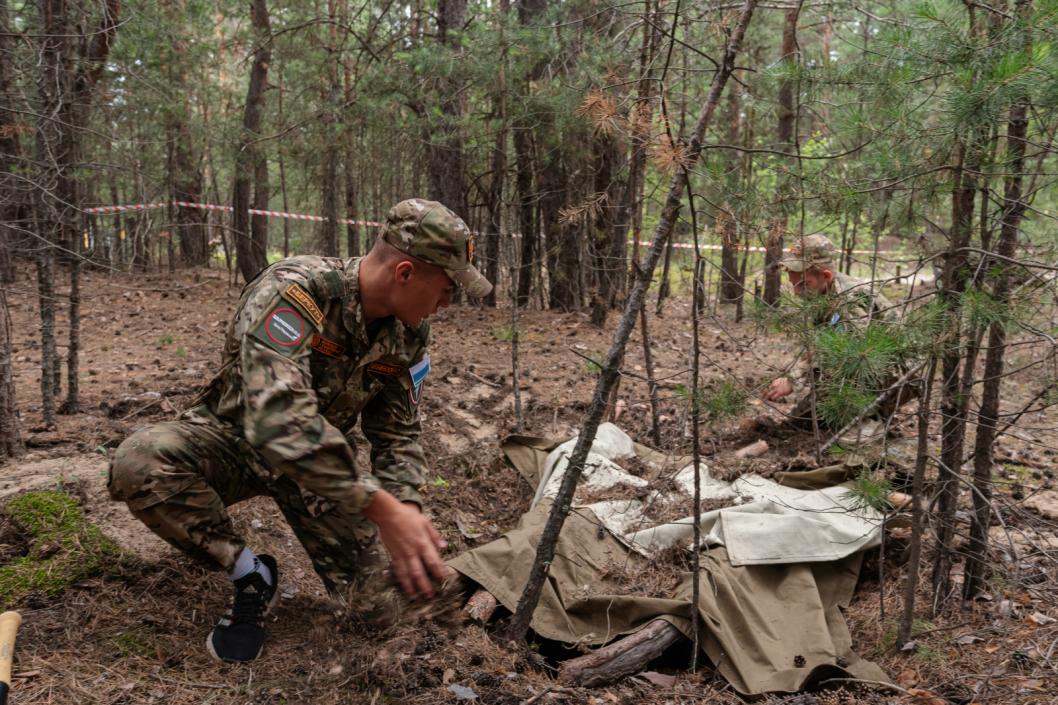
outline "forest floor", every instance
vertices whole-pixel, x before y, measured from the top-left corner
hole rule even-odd
[[[301,548],[269,499],[257,498],[232,508],[236,524],[257,551],[276,555],[284,574],[265,655],[250,665],[217,665],[206,653],[203,640],[229,599],[229,581],[188,563],[106,496],[107,455],[136,427],[173,416],[217,367],[224,330],[240,291],[218,270],[127,276],[88,271],[83,284],[80,379],[82,412],[60,417],[57,430],[40,429],[39,321],[33,273],[26,268],[10,292],[15,378],[28,454],[0,469],[0,503],[27,489],[63,487],[79,500],[87,518],[124,549],[122,556],[57,596],[34,594],[17,604],[25,619],[17,644],[12,703],[442,703],[473,695],[482,703],[741,703],[709,667],[691,675],[676,658],[656,667],[674,679],[640,676],[594,690],[561,687],[549,668],[499,646],[482,627],[430,621],[380,626],[335,611]],[[856,595],[846,614],[857,652],[881,665],[905,692],[835,692],[767,701],[797,703],[1058,703],[1058,534],[1051,480],[1058,440],[1058,411],[1026,414],[998,446],[997,494],[1005,525],[996,527],[995,567],[985,599],[951,605],[935,616],[929,608],[929,557],[923,563],[915,642],[903,650],[894,642],[905,573],[895,550],[868,558]],[[511,528],[529,505],[533,490],[500,456],[499,441],[514,428],[509,311],[456,306],[434,316],[433,366],[423,402],[424,444],[432,468],[424,494],[428,510],[449,543],[449,555],[489,541]],[[584,314],[529,311],[519,317],[522,400],[527,434],[565,438],[575,433],[597,379],[585,356],[599,358],[609,349],[616,313],[603,331],[592,327]],[[729,376],[750,387],[766,384],[796,353],[788,339],[733,321],[733,311],[723,307],[702,321],[704,385]],[[662,318],[651,316],[656,379],[662,379],[662,449],[688,453],[682,402],[674,385],[685,383],[691,336],[687,300],[668,300]],[[707,460],[718,476],[816,467],[811,438],[769,439],[770,450],[760,459],[736,460],[732,451],[754,439],[743,422],[755,415],[778,417],[784,408],[753,401],[743,417],[705,431]],[[619,424],[637,440],[650,445],[647,385],[629,375],[622,380]],[[1038,390],[1039,368],[1013,376],[1005,386],[1003,412],[1018,410]],[[639,331],[629,346],[625,369],[645,375]],[[0,520],[0,558],[18,554],[17,536]],[[894,433],[904,442],[914,438],[913,404]],[[1018,368],[1040,354],[1029,346],[1014,350],[1007,365]],[[1013,543],[1019,552],[1016,562],[1002,548]]]

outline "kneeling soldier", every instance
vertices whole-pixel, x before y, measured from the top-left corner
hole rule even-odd
[[[372,250],[363,258],[292,257],[268,267],[246,286],[226,334],[222,367],[190,409],[174,420],[138,430],[118,447],[109,470],[108,490],[152,531],[182,551],[228,572],[234,584],[234,601],[206,640],[209,654],[223,661],[249,661],[260,655],[265,639],[264,618],[278,594],[279,567],[271,556],[254,554],[234,528],[226,507],[259,494],[272,496],[307,552],[328,591],[335,595],[362,585],[365,575],[382,561],[381,543],[388,553],[395,576],[409,598],[433,595],[432,579],[442,580],[447,572],[438,552],[445,543],[421,510],[419,491],[426,465],[421,445],[418,407],[430,362],[427,347],[430,315],[449,304],[457,284],[473,297],[485,296],[492,287],[472,265],[472,237],[463,221],[439,203],[412,198],[393,207]],[[371,445],[371,472],[357,467],[350,434],[357,420]]]

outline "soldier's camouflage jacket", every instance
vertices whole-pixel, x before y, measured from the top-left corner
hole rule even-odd
[[[867,326],[870,320],[891,321],[897,318],[890,303],[879,291],[875,284],[873,296],[870,281],[850,276],[838,271],[834,271],[834,292],[828,295],[833,299],[833,306],[816,322],[817,326],[845,327],[854,326],[858,327]],[[814,370],[806,353],[797,362],[791,372],[790,377],[796,395],[805,392],[810,388],[810,375]]]
[[[426,350],[430,324],[411,329],[392,316],[365,327],[358,288],[360,260],[299,256],[273,264],[246,286],[226,334],[222,369],[201,394],[189,415],[210,415],[240,431],[259,454],[263,472],[286,475],[297,483],[314,513],[338,506],[351,513],[361,512],[380,485],[402,501],[418,501],[426,463],[419,441],[421,430],[417,405],[430,361]],[[359,417],[363,434],[370,441],[372,473],[356,467],[350,433]]]

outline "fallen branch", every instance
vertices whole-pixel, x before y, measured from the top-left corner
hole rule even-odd
[[[757,457],[764,454],[770,448],[765,440],[758,440],[734,452],[735,457],[740,459]]]
[[[463,609],[470,619],[483,624],[487,623],[498,606],[498,602],[497,598],[483,588],[476,591],[467,602]]]
[[[592,687],[604,685],[639,672],[671,646],[687,638],[675,627],[663,619],[655,619],[640,631],[583,656],[566,661],[560,666],[559,681],[582,687]]]

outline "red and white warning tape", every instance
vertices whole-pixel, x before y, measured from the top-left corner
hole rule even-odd
[[[224,211],[229,212],[233,210],[231,206],[180,201],[90,207],[83,210],[85,213],[96,214],[116,213],[132,211],[152,210],[172,206],[208,210]],[[249,214],[321,222],[329,220],[322,216],[257,209],[248,209]],[[382,226],[381,222],[347,219],[341,218],[337,222],[341,224],[353,224],[369,226]]]
[[[230,212],[234,209],[230,206],[180,201],[162,202],[91,207],[84,209],[84,213],[97,214],[117,213],[131,211],[139,211],[166,208],[171,206]],[[258,209],[248,209],[249,214],[309,221],[322,222],[329,220],[323,216]],[[368,226],[383,226],[381,222],[340,218],[337,222],[341,224],[352,224]],[[723,246],[700,244],[698,249],[712,251],[721,251]],[[673,243],[673,247],[679,249],[695,249],[694,243]],[[766,247],[752,246],[747,249],[752,252],[766,252]],[[877,254],[872,250],[854,250],[853,254]],[[893,251],[877,251],[879,255],[900,254]],[[640,241],[640,247],[649,247],[651,243],[647,241]],[[516,238],[521,234],[511,234]]]

